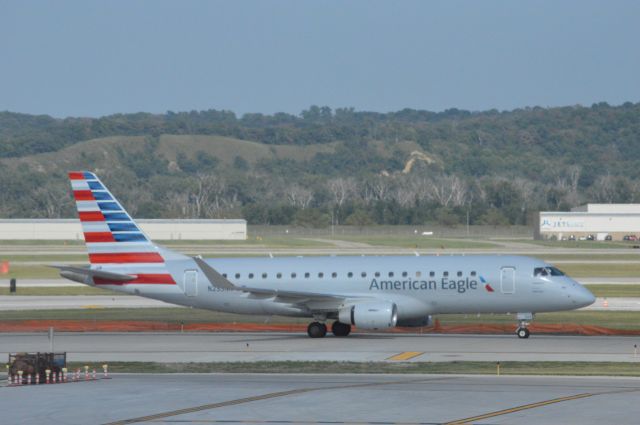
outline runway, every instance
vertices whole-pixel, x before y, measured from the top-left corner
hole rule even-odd
[[[640,346],[640,337],[594,336],[563,336],[533,335],[527,340],[518,339],[515,335],[441,335],[355,334],[345,338],[328,337],[321,339],[311,339],[302,333],[56,333],[54,339],[54,351],[67,351],[69,361],[223,362],[280,361],[350,361],[357,362],[394,361],[394,357],[412,352],[412,357],[402,361],[424,361],[439,362],[462,361],[588,361],[638,362],[640,368],[640,354],[636,355],[634,345]],[[0,358],[6,357],[8,352],[26,352],[49,351],[49,342],[46,333],[14,334],[0,334]]]
[[[155,423],[256,424],[292,423],[301,424],[538,424],[637,424],[637,400],[640,389],[640,380],[629,378],[598,378],[428,375],[328,375],[212,374],[190,375],[185,374],[149,375],[116,375],[110,380],[64,384],[0,388],[0,408],[3,424],[83,424],[92,423],[125,424],[145,422]]]

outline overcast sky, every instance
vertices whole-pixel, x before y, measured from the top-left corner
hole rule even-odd
[[[386,112],[407,107],[439,111],[452,107],[471,110],[506,109],[528,106],[590,105],[603,100],[612,104],[640,101],[640,1],[437,1],[208,1],[0,1],[0,110],[64,116],[98,116],[121,112],[160,112],[210,109],[270,113],[282,111],[296,114],[313,104]]]

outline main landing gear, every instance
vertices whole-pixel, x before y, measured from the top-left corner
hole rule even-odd
[[[327,332],[327,328],[325,324],[323,323],[317,322],[313,322],[309,324],[307,331],[309,337],[314,338],[320,338],[325,337],[325,336]]]
[[[309,337],[314,338],[322,338],[326,336],[327,332],[327,326],[323,323],[315,321],[309,324],[307,331]],[[351,326],[340,322],[336,320],[332,325],[331,330],[334,336],[339,337],[345,337],[349,335],[351,330]]]
[[[528,328],[529,322],[533,320],[533,313],[518,313],[517,316],[518,323],[518,327],[516,330],[516,334],[520,339],[524,339],[529,338],[530,332]]]

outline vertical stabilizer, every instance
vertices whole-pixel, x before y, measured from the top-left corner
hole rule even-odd
[[[186,257],[161,248],[154,244],[135,222],[120,203],[93,173],[85,171],[80,172],[70,172],[69,176],[88,252],[91,268],[110,270],[117,269],[118,272],[135,275],[136,279],[125,282],[118,282],[96,277],[93,279],[95,284],[176,284],[173,278],[167,270],[166,263],[167,257],[178,258]]]

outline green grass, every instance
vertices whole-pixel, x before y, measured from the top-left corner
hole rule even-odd
[[[21,320],[74,320],[97,321],[107,320],[112,321],[158,321],[175,324],[188,323],[258,323],[308,324],[309,319],[303,318],[295,318],[242,315],[176,307],[176,308],[110,309],[38,310],[0,311],[0,321]],[[534,323],[542,323],[555,324],[570,323],[582,325],[593,325],[616,329],[640,329],[640,312],[616,311],[570,311],[554,313],[541,313],[536,315]],[[438,315],[437,318],[442,325],[479,324],[506,324],[516,326],[516,321],[513,315],[499,315],[485,314],[479,315]]]
[[[610,263],[606,264],[598,263],[580,263],[560,264],[559,268],[569,276],[578,278],[581,277],[640,277],[640,262],[636,263]]]
[[[50,246],[54,245],[67,246],[84,246],[85,244],[84,240],[4,240],[0,239],[0,246],[7,246],[11,247],[16,246]]]
[[[536,314],[533,323],[554,324],[561,324],[568,323],[582,325],[587,325],[600,326],[615,329],[640,329],[640,312],[626,311],[567,311],[569,312],[541,313]],[[515,327],[516,322],[513,315],[495,314],[497,315],[488,314],[478,315],[466,315],[459,314],[455,315],[439,315],[437,317],[442,325],[463,324],[513,324]]]
[[[0,311],[0,321],[9,320],[76,320],[99,321],[103,320],[142,321],[158,321],[176,324],[185,323],[202,323],[206,322],[213,323],[262,323],[269,320],[273,323],[308,323],[309,319],[278,317],[242,315],[187,308],[170,308],[114,309],[81,309],[59,310],[28,310]]]
[[[6,275],[4,275],[0,278],[8,280],[12,278],[21,279],[60,279],[59,272],[57,269],[43,265],[35,265],[15,264],[10,266],[10,272]]]
[[[361,236],[353,236],[339,235],[332,239],[369,244],[375,246],[384,246],[417,249],[432,249],[436,248],[445,249],[470,249],[495,248],[497,245],[493,243],[462,239],[436,239],[424,236],[406,235],[407,236],[389,235]]]
[[[594,284],[590,285],[585,285],[595,296],[600,297],[608,297],[612,298],[619,297],[640,297],[640,285],[630,284],[626,285],[608,284]]]
[[[71,286],[34,287],[26,287],[22,288],[18,285],[15,295],[24,296],[48,296],[93,295],[127,295],[120,292],[111,291],[105,289],[86,286],[75,287]],[[4,287],[0,287],[0,295],[12,295],[9,291],[8,287],[2,286]]]
[[[636,261],[640,262],[640,251],[633,253],[626,253],[622,254],[612,250],[611,253],[593,254],[588,251],[577,254],[558,254],[546,253],[535,255],[539,258],[549,262],[560,261],[585,261],[583,262],[592,261]]]
[[[518,242],[530,243],[531,244],[551,247],[562,248],[594,249],[602,249],[609,248],[620,249],[624,248],[633,249],[633,245],[639,245],[640,243],[617,241],[561,241],[539,240],[518,240]]]
[[[302,237],[288,236],[272,236],[250,235],[247,240],[233,240],[201,241],[183,241],[179,240],[159,241],[154,241],[161,245],[172,246],[206,246],[212,248],[219,248],[227,246],[238,247],[261,247],[284,248],[292,247],[295,248],[301,247],[308,248],[332,247],[332,243],[306,239]]]
[[[88,254],[83,254],[78,255],[74,254],[42,254],[26,255],[22,254],[18,255],[6,255],[0,254],[0,261],[19,262],[39,262],[45,264],[60,262],[79,261],[88,262]]]
[[[166,363],[146,362],[108,362],[110,373],[302,373],[341,374],[345,373],[380,374],[464,374],[495,375],[497,371],[497,362],[458,361],[450,362],[383,362],[281,361],[276,362],[260,361],[258,362]],[[519,362],[509,361],[500,363],[500,375],[548,375],[599,376],[640,376],[640,367],[637,363],[607,362]],[[68,362],[68,368],[74,370],[86,366],[101,372],[103,362]]]

